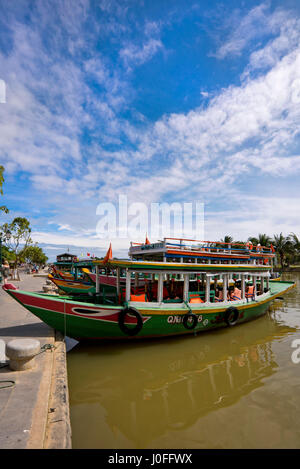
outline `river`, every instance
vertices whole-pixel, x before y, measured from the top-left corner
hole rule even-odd
[[[285,295],[284,300],[274,300],[264,317],[239,326],[191,336],[138,342],[93,344],[78,344],[68,352],[67,359],[73,448],[97,448],[126,449],[155,448],[160,449],[193,448],[300,448],[300,363],[296,363],[300,354],[293,346],[298,338],[300,350],[300,274],[285,274],[283,280],[296,280],[298,288]]]

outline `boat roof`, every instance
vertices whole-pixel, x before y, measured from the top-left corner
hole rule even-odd
[[[256,272],[268,272],[272,266],[267,265],[245,264],[204,264],[194,263],[172,262],[137,261],[123,260],[110,260],[106,262],[102,260],[91,261],[93,264],[103,268],[107,267],[112,268],[121,268],[136,271],[144,272],[148,271],[154,273],[158,271],[177,272],[175,273],[184,272],[196,273],[215,272],[247,272],[251,273]]]

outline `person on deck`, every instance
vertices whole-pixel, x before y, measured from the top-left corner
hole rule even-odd
[[[230,297],[231,300],[236,301],[241,300],[241,290],[235,285],[233,288],[233,290]]]
[[[253,298],[254,296],[254,286],[252,285],[247,285],[246,288],[246,292],[245,294],[246,298]]]
[[[215,302],[222,302],[223,300],[223,289],[220,287],[219,286],[216,292],[215,298]]]

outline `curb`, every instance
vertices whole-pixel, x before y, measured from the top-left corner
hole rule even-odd
[[[48,406],[48,412],[45,435],[43,446],[44,449],[72,449],[71,436],[71,430],[69,406],[69,400],[66,353],[66,348],[63,335],[59,332],[55,330],[55,347],[53,355],[53,361],[51,382],[50,395]]]

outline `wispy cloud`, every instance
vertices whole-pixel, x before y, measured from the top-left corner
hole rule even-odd
[[[231,57],[240,56],[247,46],[255,47],[262,38],[272,35],[277,35],[281,28],[291,16],[289,12],[282,9],[277,9],[271,13],[270,10],[270,2],[265,2],[251,9],[246,15],[242,16],[241,12],[236,11],[225,21],[224,25],[225,31],[227,28],[229,32],[226,39],[223,38],[222,44],[221,44],[213,55],[219,59],[223,59],[229,56]],[[255,44],[252,43],[255,39]]]

